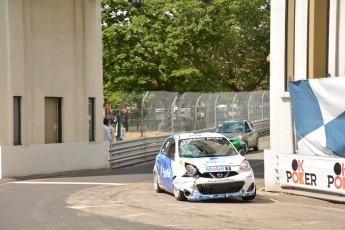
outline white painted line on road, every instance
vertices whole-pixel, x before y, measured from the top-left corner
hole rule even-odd
[[[144,213],[137,213],[139,214],[135,214],[124,216],[122,217],[127,218],[128,218],[140,216],[147,215]]]
[[[122,204],[113,204],[111,205],[80,205],[70,206],[66,206],[66,208],[74,209],[81,210],[79,209],[95,208],[104,207],[108,207],[123,206]]]
[[[90,182],[54,182],[36,181],[15,181],[10,183],[19,184],[45,184],[62,185],[107,185],[118,186],[125,185],[127,184],[121,183],[108,183]]]

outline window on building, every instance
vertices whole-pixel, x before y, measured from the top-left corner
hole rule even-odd
[[[62,99],[60,98],[49,97],[45,98],[45,143],[62,143]]]
[[[16,145],[21,145],[21,97],[17,96],[14,96],[13,101],[13,144]]]
[[[295,45],[295,0],[286,0],[286,36],[285,51],[286,49],[285,55],[286,53],[285,62],[285,89],[287,92],[288,88],[288,81],[293,80],[294,80],[294,61],[295,51],[294,53]]]
[[[308,34],[308,67],[307,65],[308,79],[314,78],[326,77],[328,72],[328,44],[329,22],[329,0],[309,0],[309,11]]]
[[[93,98],[89,98],[88,103],[88,114],[89,132],[89,141],[95,141],[95,99]]]

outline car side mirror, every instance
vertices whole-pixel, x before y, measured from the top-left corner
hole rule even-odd
[[[251,129],[247,129],[247,132],[252,132],[252,130]]]

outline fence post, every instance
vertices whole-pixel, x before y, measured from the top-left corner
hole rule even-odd
[[[174,113],[176,101],[178,96],[176,95],[172,103],[171,108],[171,131],[173,134],[174,130]]]
[[[143,127],[144,113],[144,104],[145,100],[149,93],[149,91],[147,91],[142,101],[141,112],[141,137],[143,137]]]
[[[215,116],[214,114],[215,123],[215,127],[214,125],[215,129],[217,126],[217,106],[219,95],[220,94],[218,94],[215,101],[215,107],[214,112]]]
[[[235,110],[234,111],[235,103],[234,105],[235,101],[236,97],[237,97],[237,93],[236,93],[232,102],[232,120],[234,120],[234,112]]]
[[[262,97],[262,105],[261,103],[262,109],[262,116],[261,117],[263,121],[263,115],[264,117],[263,113],[264,115],[264,100],[265,92],[264,90]]]
[[[247,108],[248,106],[247,111],[247,117],[250,122],[250,103],[252,98],[252,94],[251,94],[249,100],[248,101]]]
[[[200,95],[197,100],[196,104],[195,105],[194,112],[195,110],[194,115],[194,131],[196,129],[197,119],[198,114],[197,113],[197,105],[198,105],[201,98],[201,95]]]

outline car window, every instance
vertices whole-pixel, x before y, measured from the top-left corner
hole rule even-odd
[[[224,124],[219,128],[220,132],[225,133],[240,133],[244,132],[244,125],[239,123],[226,123]]]
[[[167,156],[171,158],[172,159],[176,158],[175,157],[175,151],[176,147],[175,147],[176,145],[174,139],[173,140],[168,148]]]
[[[253,124],[249,121],[248,120],[248,124],[251,130],[252,129],[254,128]]]
[[[246,127],[244,128],[247,130],[251,129],[250,128],[250,127],[247,121],[245,124]]]
[[[236,124],[238,125],[234,126],[234,129],[236,133],[240,133],[244,132],[244,126],[240,124]]]
[[[163,148],[162,149],[162,153],[167,156],[173,159],[175,155],[175,142],[174,138],[169,138],[164,144]]]
[[[162,148],[162,154],[167,155],[168,155],[168,149],[172,140],[172,138],[168,138],[170,139],[166,140]]]
[[[179,153],[180,157],[185,158],[189,158],[210,157],[217,157],[224,156],[237,155],[238,153],[226,138],[220,137],[209,137],[207,138],[200,138],[180,140],[179,145]]]

